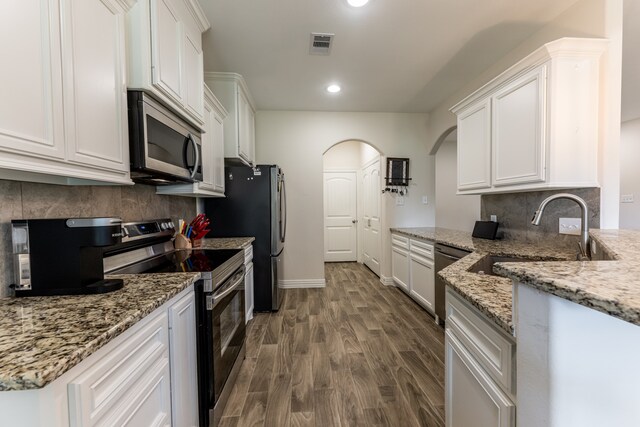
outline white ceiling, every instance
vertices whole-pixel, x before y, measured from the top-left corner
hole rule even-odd
[[[621,114],[622,122],[640,117],[640,0],[625,0],[624,7],[623,53],[622,82],[622,104]]]
[[[259,110],[377,111],[382,112],[428,112],[462,86],[466,81],[475,77],[577,0],[372,0],[364,8],[352,8],[343,0],[199,0],[213,27],[204,35],[205,70],[237,72],[244,75]],[[308,55],[310,32],[336,33],[331,56]],[[344,89],[338,96],[325,93],[325,86],[332,82],[339,82]]]

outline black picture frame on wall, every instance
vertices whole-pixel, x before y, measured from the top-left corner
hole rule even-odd
[[[409,176],[409,158],[393,158],[389,157],[387,160],[387,168],[385,180],[387,186],[408,186],[411,179]]]

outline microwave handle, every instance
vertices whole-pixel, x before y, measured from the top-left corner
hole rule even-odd
[[[191,134],[189,133],[186,138],[184,142],[183,149],[183,161],[184,165],[187,169],[191,170],[191,178],[193,179],[197,172],[200,161],[200,154],[196,143]],[[189,143],[192,143],[194,148],[195,154],[195,160],[192,171],[190,165],[188,164],[187,157],[187,152]]]

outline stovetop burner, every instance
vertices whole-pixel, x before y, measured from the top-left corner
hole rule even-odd
[[[196,249],[187,249],[183,250],[176,250],[112,272],[116,274],[162,273],[193,272],[211,272],[220,267],[226,262],[242,251],[238,249],[224,249],[218,250]]]

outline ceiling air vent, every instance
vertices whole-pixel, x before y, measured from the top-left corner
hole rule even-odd
[[[309,53],[315,55],[329,55],[335,34],[323,33],[311,33],[310,42],[310,49]]]

